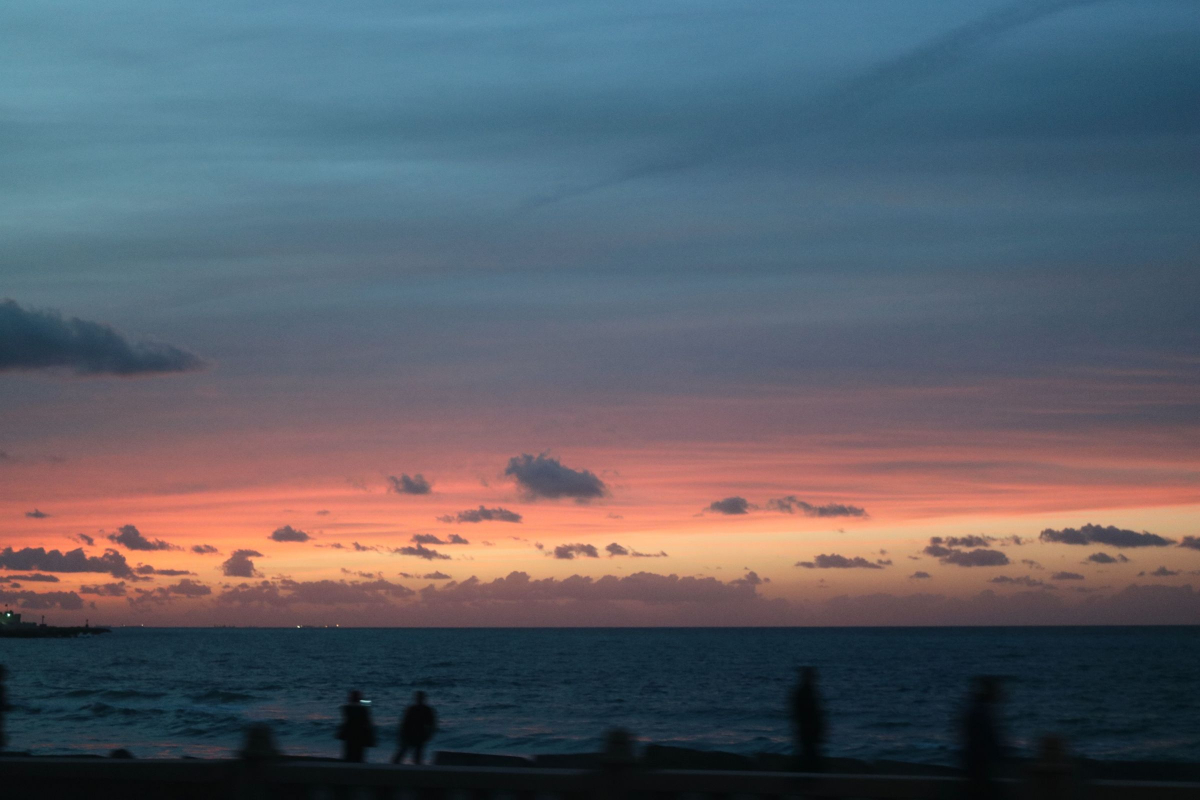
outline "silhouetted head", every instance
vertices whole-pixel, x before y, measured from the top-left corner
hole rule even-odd
[[[806,685],[815,686],[817,679],[817,672],[815,668],[810,666],[805,666],[798,669],[801,682]]]
[[[116,748],[109,753],[109,757],[115,759],[133,759],[134,757],[131,751],[125,748]]]
[[[246,729],[244,742],[239,754],[243,759],[252,762],[259,762],[269,760],[277,757],[281,754],[276,746],[272,728],[268,723],[262,722],[251,723]]]
[[[414,704],[419,705],[424,705],[426,700],[426,696],[425,692],[421,691],[415,691],[413,697]]]
[[[348,704],[358,704],[361,702],[362,696],[361,692],[357,690],[350,690],[348,698]]]
[[[996,704],[1001,698],[1001,690],[998,678],[991,676],[977,676],[974,680],[974,688],[973,695],[976,702],[987,704]]]
[[[0,681],[2,681],[6,678],[7,671],[4,665],[0,664]]]

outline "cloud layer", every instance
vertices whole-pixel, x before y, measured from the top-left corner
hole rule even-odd
[[[1173,540],[1148,532],[1138,532],[1113,526],[1102,526],[1091,524],[1085,524],[1080,528],[1046,529],[1041,532],[1039,539],[1044,542],[1078,545],[1100,544],[1119,548],[1162,547],[1174,544]]]
[[[528,497],[553,499],[570,498],[583,502],[608,495],[608,488],[600,478],[588,470],[576,470],[565,466],[557,459],[543,453],[536,456],[524,454],[510,458],[504,472],[505,476],[513,478]]]
[[[108,374],[121,376],[192,371],[203,368],[204,364],[196,355],[170,345],[145,342],[133,344],[107,325],[75,318],[65,318],[53,311],[28,310],[9,299],[0,301],[0,372],[8,370],[32,370],[59,367],[70,368],[82,375]]]

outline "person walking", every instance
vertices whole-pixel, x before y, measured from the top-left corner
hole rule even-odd
[[[420,765],[422,761],[424,747],[432,737],[436,729],[436,713],[426,702],[426,694],[422,691],[416,691],[414,695],[413,703],[406,709],[398,730],[398,749],[392,760],[392,764],[400,764],[409,750],[413,750],[413,763]]]
[[[335,736],[343,742],[343,761],[359,763],[366,761],[366,749],[375,746],[376,742],[375,732],[369,709],[362,701],[362,696],[359,691],[354,690],[349,693],[348,701],[342,708],[343,720]]]
[[[817,673],[814,667],[804,667],[799,670],[799,682],[793,690],[790,699],[790,707],[793,725],[797,766],[800,771],[809,772],[818,772],[822,770],[822,747],[826,733],[824,712],[817,689]]]

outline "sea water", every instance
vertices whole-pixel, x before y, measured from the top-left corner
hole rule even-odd
[[[957,726],[972,675],[1003,676],[1005,736],[1018,751],[1029,753],[1040,736],[1051,731],[1066,737],[1074,752],[1097,759],[1200,761],[1200,628],[1183,628],[663,629],[181,629],[119,628],[107,635],[69,640],[0,640],[0,661],[9,668],[9,749],[44,754],[105,753],[122,746],[140,757],[223,757],[232,754],[248,721],[270,721],[285,753],[336,757],[335,730],[348,689],[359,689],[369,701],[382,744],[371,760],[387,760],[399,716],[415,690],[424,690],[439,716],[439,730],[431,749],[516,754],[588,752],[599,749],[604,730],[617,725],[631,730],[640,741],[743,753],[791,751],[786,699],[798,665],[817,666],[829,723],[828,752],[837,756],[954,764]]]

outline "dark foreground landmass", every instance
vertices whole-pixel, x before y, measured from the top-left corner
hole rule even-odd
[[[729,752],[700,750],[673,746],[648,744],[642,750],[638,765],[646,769],[782,772],[793,771],[793,758],[782,754],[765,753],[749,756]],[[1200,781],[1200,763],[1099,760],[1080,758],[1072,761],[1084,778],[1095,780],[1174,781]],[[433,764],[439,766],[513,767],[581,769],[595,769],[603,763],[604,755],[599,753],[540,755],[530,757],[439,751],[434,754]],[[957,768],[890,760],[867,760],[831,757],[824,761],[824,771],[833,774],[950,777],[962,774]],[[1014,768],[1019,769],[1024,762],[1014,761]]]
[[[673,746],[649,744],[643,747],[635,767],[653,770],[688,770],[734,772],[790,772],[794,770],[793,760],[788,755],[767,753],[749,756],[729,752],[700,750]],[[607,765],[604,753],[550,754],[523,756],[436,750],[430,762],[432,766],[449,767],[596,770]],[[1119,761],[1076,758],[1070,760],[1078,777],[1087,780],[1132,781],[1200,782],[1200,762]],[[845,775],[928,777],[957,777],[962,772],[954,767],[889,760],[868,760],[831,757],[824,761],[824,773]],[[283,760],[313,762],[339,762],[340,759],[311,756],[284,756]],[[1015,760],[1010,764],[1012,772],[1018,773],[1032,764],[1026,760]],[[30,753],[7,752],[0,757],[32,757]]]
[[[41,625],[0,626],[0,638],[69,638],[110,633],[110,628],[84,626],[64,627]]]

